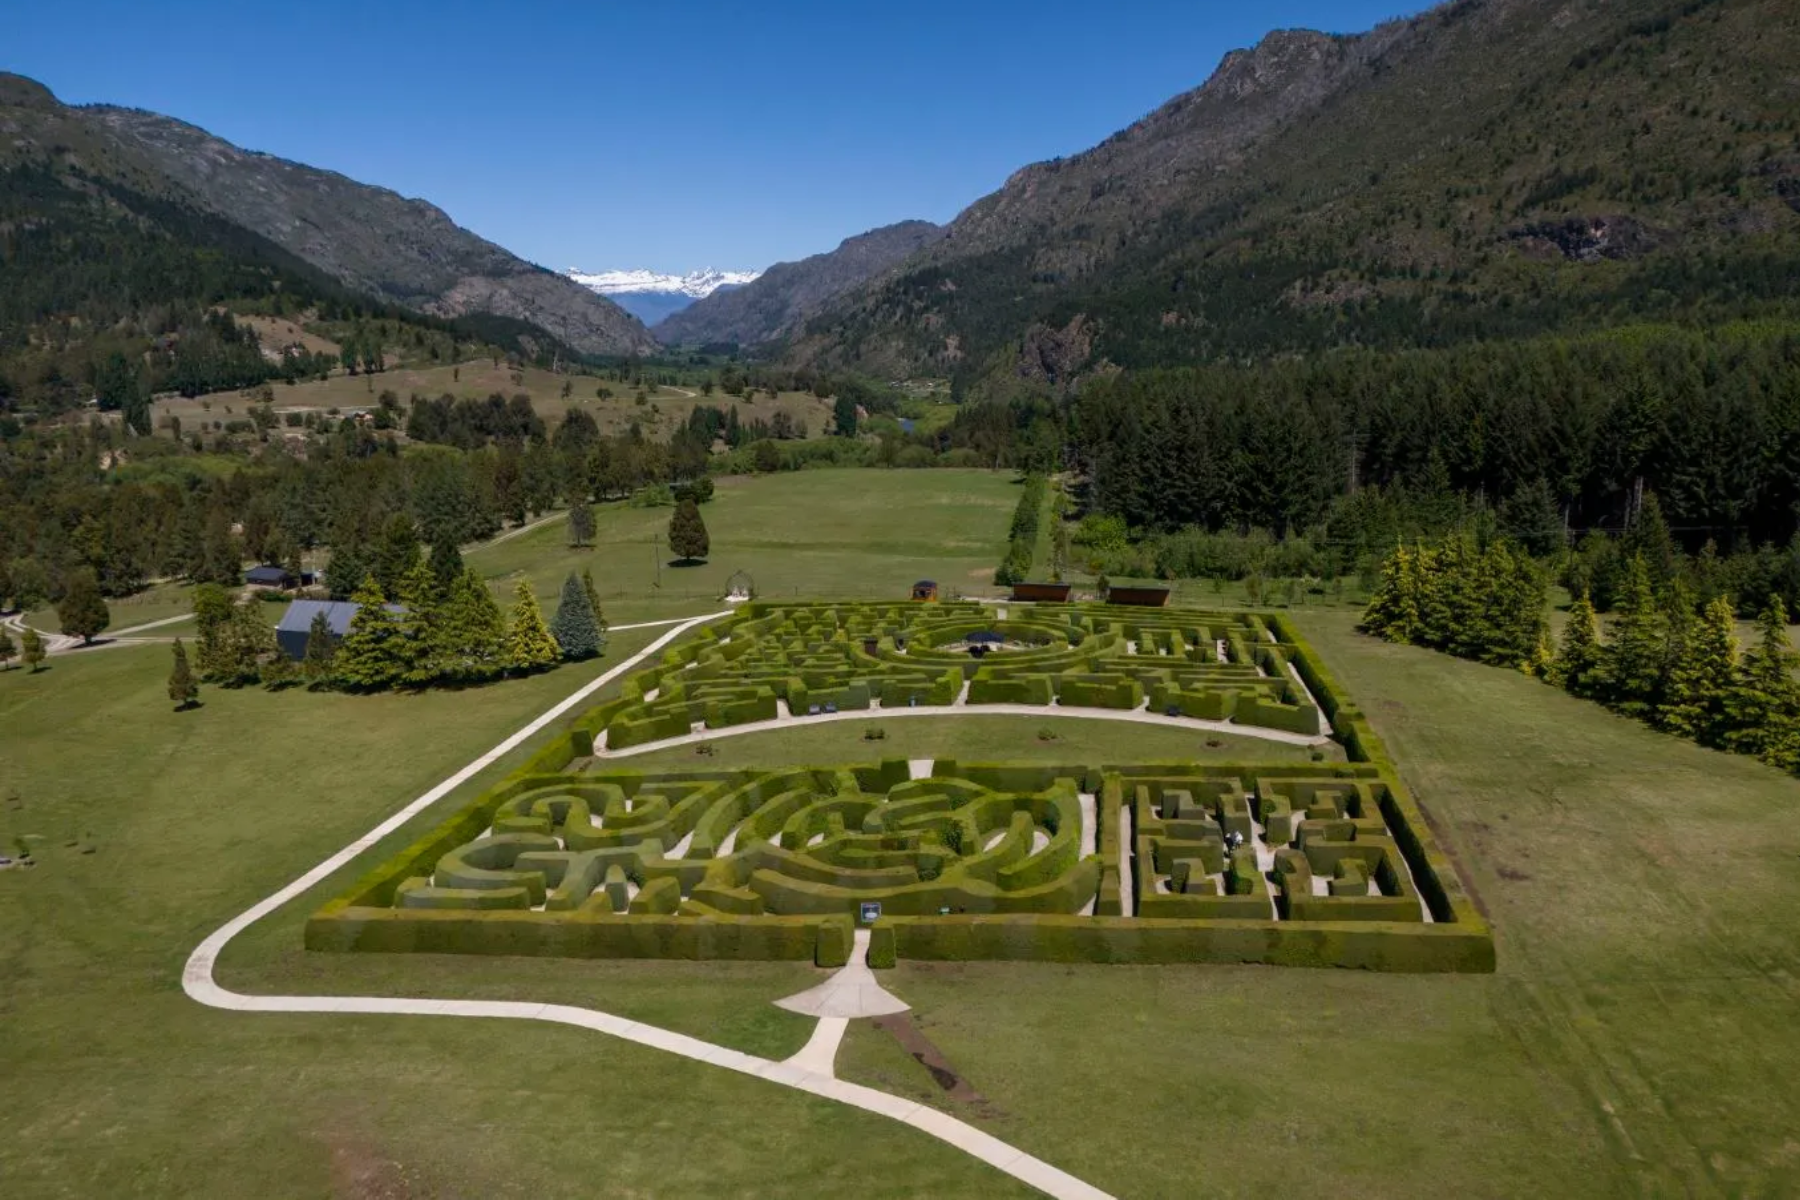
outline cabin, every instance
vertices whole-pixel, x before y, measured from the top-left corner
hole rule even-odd
[[[299,576],[278,565],[264,564],[252,568],[245,572],[245,581],[249,586],[285,590],[290,590],[298,586],[309,585],[312,581],[312,573],[303,571]]]
[[[1167,607],[1172,590],[1166,587],[1133,587],[1114,585],[1108,591],[1106,599],[1108,604],[1114,605],[1140,607]]]
[[[1065,583],[1035,583],[1021,582],[1013,585],[1011,600],[1015,602],[1054,603],[1066,603],[1070,598],[1072,585]]]
[[[921,602],[935,602],[938,598],[938,585],[935,581],[921,580],[912,585],[911,600]]]
[[[276,628],[276,638],[280,649],[295,661],[303,661],[306,655],[316,617],[323,613],[334,639],[340,640],[348,633],[352,621],[360,606],[352,602],[342,601],[297,600],[290,604]]]

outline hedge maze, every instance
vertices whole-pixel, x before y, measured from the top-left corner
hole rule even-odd
[[[604,750],[615,751],[699,731],[791,716],[899,707],[1012,704],[1133,710],[1266,727],[1312,737],[1322,733],[1322,716],[1289,662],[1292,647],[1273,640],[1264,621],[1254,614],[1157,610],[1128,613],[1096,605],[993,612],[975,603],[935,605],[753,605],[732,621],[708,630],[708,641],[670,652],[661,665],[629,680],[624,700],[595,731]]]
[[[619,699],[590,711],[520,770],[332,901],[308,922],[309,948],[613,957],[788,958],[841,966],[858,922],[872,918],[871,965],[890,966],[899,958],[1133,962],[1238,961],[1419,971],[1491,971],[1494,944],[1361,714],[1281,616],[1164,611],[1129,614],[1079,608],[992,615],[975,606],[755,605],[633,678]],[[709,728],[794,714],[963,702],[1131,708],[1334,736],[1349,763],[1028,764],[888,761],[766,770],[635,771],[605,752]]]

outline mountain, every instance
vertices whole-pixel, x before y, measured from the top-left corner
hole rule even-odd
[[[835,250],[792,263],[778,263],[745,287],[713,293],[654,326],[657,338],[665,344],[760,343],[789,335],[837,296],[878,276],[941,237],[943,230],[927,221],[905,221],[846,239]]]
[[[1800,10],[1785,0],[1460,0],[1354,37],[1286,30],[1227,56],[1206,82],[1083,154],[1026,167],[954,220],[943,236],[896,270],[843,293],[810,319],[789,350],[797,361],[877,372],[1061,384],[1090,372],[1313,351],[1340,344],[1429,346],[1647,320],[1717,321],[1796,311],[1790,281],[1800,273],[1800,54]]]
[[[682,276],[660,274],[645,270],[630,270],[588,273],[572,268],[564,273],[577,283],[609,299],[649,326],[719,291],[735,289],[754,282],[762,272],[727,272],[708,268]]]
[[[41,85],[19,76],[0,76],[0,167],[43,169],[64,182],[76,178],[211,215],[272,244],[358,294],[441,318],[484,316],[533,325],[577,351],[601,356],[647,353],[655,345],[642,325],[615,305],[554,272],[532,265],[457,225],[436,206],[327,171],[239,148],[175,118],[115,106],[63,106]]]

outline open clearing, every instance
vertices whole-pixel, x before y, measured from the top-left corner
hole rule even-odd
[[[1487,910],[1500,945],[1495,976],[1419,976],[1243,967],[1095,967],[992,963],[904,965],[880,976],[986,1107],[966,1112],[883,1032],[855,1023],[836,1061],[840,1076],[929,1101],[1122,1197],[1319,1190],[1412,1197],[1583,1194],[1780,1195],[1800,1190],[1800,1032],[1795,1032],[1800,781],[1662,736],[1514,674],[1355,636],[1353,610],[1308,606],[1295,619],[1375,723]],[[231,1014],[197,1006],[180,993],[181,962],[222,921],[323,858],[657,632],[620,633],[602,661],[474,691],[367,697],[205,689],[200,711],[174,715],[163,696],[165,647],[60,656],[44,674],[0,673],[0,836],[35,836],[36,869],[0,872],[0,1122],[0,1176],[17,1196],[334,1194],[347,1163],[370,1163],[393,1193],[769,1194],[950,1197],[1028,1194],[1008,1179],[894,1123],[614,1040],[532,1022]],[[669,510],[605,509],[596,551],[566,551],[560,522],[469,554],[498,587],[521,571],[546,598],[571,566],[591,561],[615,623],[705,612],[736,565],[751,569],[765,595],[896,597],[921,575],[946,581],[997,562],[1017,488],[1004,474],[810,472],[725,483],[705,514],[720,556],[685,601],[666,566],[658,595],[648,545]],[[771,1005],[823,977],[806,965],[306,954],[300,924],[351,876],[443,816],[454,796],[231,944],[218,980],[238,990],[517,999],[590,1005],[771,1058],[797,1051],[812,1023]],[[674,750],[663,766],[917,757],[1162,757],[1162,729],[988,717],[891,721],[881,743],[860,740],[870,719],[719,742],[712,759]],[[463,797],[515,764],[523,750],[459,792]]]
[[[736,404],[742,421],[771,420],[777,411],[805,424],[809,437],[826,435],[833,403],[805,393],[783,393],[771,399],[765,391],[752,401],[718,392],[708,398],[697,388],[648,387],[643,405],[638,403],[632,385],[594,376],[559,374],[536,368],[517,369],[484,359],[459,364],[428,367],[397,367],[370,375],[335,374],[325,381],[272,382],[275,412],[345,412],[375,408],[383,391],[392,391],[404,403],[414,394],[433,399],[445,394],[481,400],[496,392],[508,398],[520,393],[530,396],[536,413],[552,423],[573,407],[593,415],[604,434],[622,434],[635,419],[648,437],[663,441],[685,423],[694,406],[708,405],[728,411]],[[227,391],[194,398],[172,397],[156,401],[153,412],[159,431],[165,416],[179,417],[185,432],[204,422],[244,419],[255,402],[254,394]],[[602,386],[612,393],[603,400],[596,394]]]

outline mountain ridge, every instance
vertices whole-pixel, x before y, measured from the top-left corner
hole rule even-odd
[[[610,302],[462,228],[433,204],[320,168],[241,148],[178,118],[111,105],[64,106],[45,85],[23,76],[0,74],[0,134],[10,135],[0,147],[0,163],[78,163],[82,171],[120,180],[143,194],[168,196],[215,214],[281,247],[358,292],[435,317],[452,318],[481,314],[533,324],[579,352],[596,355],[641,355],[654,350],[654,341],[640,323]]]

